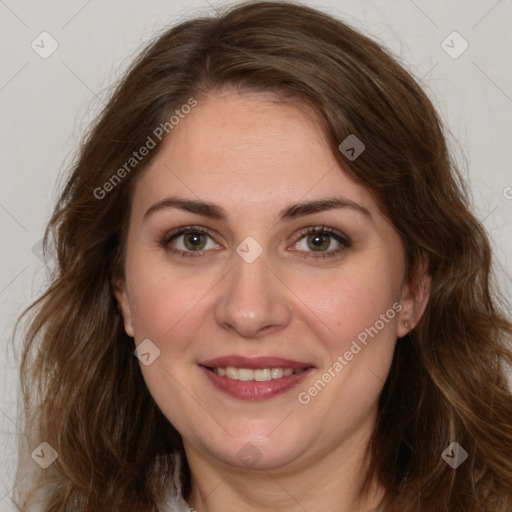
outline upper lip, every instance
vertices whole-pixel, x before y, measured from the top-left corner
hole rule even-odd
[[[269,356],[250,357],[235,355],[228,355],[230,356],[219,357],[198,363],[202,366],[213,368],[222,368],[229,367],[255,369],[268,368],[290,368],[297,370],[312,367],[312,364],[297,361],[279,357]]]

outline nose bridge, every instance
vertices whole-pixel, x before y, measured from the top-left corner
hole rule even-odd
[[[220,301],[216,309],[216,321],[225,328],[235,329],[242,336],[258,336],[259,333],[268,332],[269,327],[283,327],[290,321],[291,306],[288,302],[285,286],[275,276],[271,269],[267,251],[253,237],[247,237],[238,245],[234,254],[231,270],[225,277],[225,287]]]

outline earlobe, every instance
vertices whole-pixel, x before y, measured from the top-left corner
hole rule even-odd
[[[400,301],[402,309],[398,317],[397,335],[399,338],[403,337],[411,331],[419,322],[426,308],[430,296],[431,284],[431,277],[428,273],[428,262],[426,257],[421,259],[417,265],[417,269],[410,281],[404,284],[401,295]]]
[[[131,310],[128,298],[128,295],[125,281],[119,277],[114,283],[114,295],[116,299],[117,304],[123,318],[125,331],[129,337],[134,337],[134,333],[132,319]]]

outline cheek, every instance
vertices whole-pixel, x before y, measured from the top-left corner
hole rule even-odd
[[[310,280],[296,283],[296,292],[306,306],[315,314],[311,317],[319,329],[318,333],[323,333],[322,337],[330,346],[330,353],[348,350],[353,340],[364,339],[369,329],[375,337],[375,327],[381,336],[395,340],[397,310],[401,308],[398,303],[400,284],[399,272],[394,270],[393,265],[376,263],[372,265],[348,265],[317,280],[313,287]]]
[[[177,331],[190,324],[193,310],[198,307],[206,293],[214,287],[216,279],[191,268],[183,269],[174,268],[161,262],[151,262],[151,258],[143,254],[133,254],[131,261],[127,262],[127,278],[130,291],[130,304],[135,327],[136,338],[147,337],[163,341]]]
[[[389,267],[377,266],[361,268],[347,266],[347,271],[341,270],[328,279],[318,281],[318,286],[305,285],[297,292],[315,315],[309,314],[310,323],[328,359],[315,380],[300,388],[297,395],[299,401],[309,412],[311,418],[325,414],[324,429],[335,431],[341,429],[343,435],[363,422],[374,408],[388,374],[395,348],[397,319],[401,306],[398,302],[400,280],[394,279]],[[346,418],[350,410],[350,421]]]
[[[159,349],[159,356],[149,365],[141,364],[141,370],[149,390],[155,401],[172,424],[180,431],[190,431],[192,427],[183,416],[183,409],[191,412],[190,387],[190,368],[194,365],[193,346],[194,335],[205,316],[204,301],[206,293],[214,287],[216,280],[190,270],[178,269],[157,262],[147,263],[150,258],[147,254],[133,254],[126,268],[128,285],[130,290],[130,302],[137,346],[145,339],[151,340]],[[197,410],[194,414],[201,415],[205,411]]]
[[[351,260],[337,269],[306,275],[283,269],[283,276],[298,299],[294,303],[295,314],[303,319],[319,338],[338,352],[342,350],[361,334],[376,324],[379,330],[392,331],[396,323],[393,307],[399,295],[400,277],[397,261],[380,253],[377,257],[368,256]],[[208,295],[217,296],[216,286],[222,286],[222,272],[205,272],[191,266],[173,267],[160,261],[147,262],[152,258],[142,252],[134,254],[127,264],[127,276],[129,284],[132,314],[136,331],[136,339],[153,338],[165,343],[166,349],[177,349],[180,342],[184,343],[209,313],[206,309],[215,307]],[[380,315],[386,315],[385,327],[381,327]],[[283,296],[282,300],[294,300],[289,297]],[[174,340],[168,348],[170,338]]]

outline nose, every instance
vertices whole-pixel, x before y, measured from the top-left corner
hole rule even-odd
[[[266,251],[262,252],[255,260],[249,263],[237,254],[233,254],[233,269],[224,277],[222,295],[215,309],[216,322],[223,328],[235,333],[239,336],[247,338],[258,338],[282,329],[290,323],[292,311],[292,306],[290,298],[291,291],[285,284],[277,271],[270,269]]]

